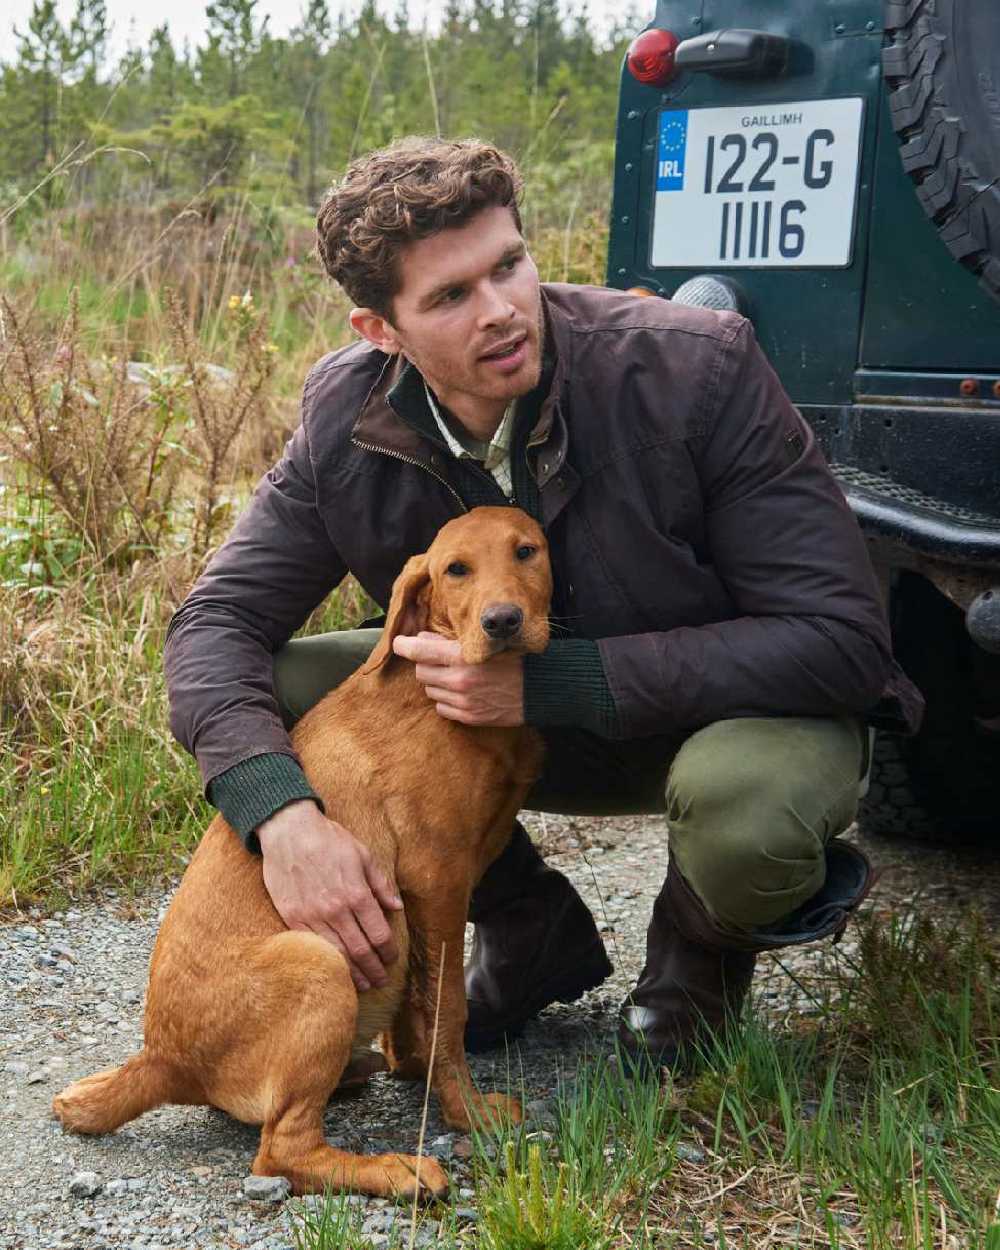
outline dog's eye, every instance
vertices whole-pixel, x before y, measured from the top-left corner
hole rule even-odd
[[[517,559],[523,561],[531,557],[537,550],[536,546],[528,545],[522,545],[517,548],[515,554]]]
[[[448,574],[458,577],[466,575],[469,571],[468,566],[460,561],[455,561],[448,565],[446,570]]]

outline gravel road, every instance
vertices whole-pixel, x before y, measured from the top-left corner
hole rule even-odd
[[[154,1250],[158,1247],[251,1247],[268,1250],[291,1247],[288,1206],[248,1199],[242,1187],[257,1145],[257,1131],[206,1108],[170,1107],[157,1110],[109,1136],[89,1139],[67,1135],[50,1116],[50,1098],[69,1081],[120,1061],[141,1046],[141,1017],[148,958],[169,893],[159,889],[131,901],[111,893],[85,906],[48,916],[34,910],[0,924],[0,1248],[74,1247]],[[613,1033],[618,1003],[630,987],[643,961],[645,927],[666,866],[663,826],[655,818],[572,819],[528,816],[526,823],[553,863],[573,878],[601,925],[616,970],[608,982],[571,1007],[554,1007],[531,1025],[509,1058],[516,1085],[523,1083],[531,1117],[544,1125],[559,1072],[571,1072],[583,1055],[605,1049]],[[960,913],[973,904],[1000,922],[1000,859],[869,839],[855,835],[884,872],[866,910],[904,909],[918,899],[942,912]],[[361,1094],[333,1100],[326,1119],[328,1138],[351,1149],[416,1151],[423,1090],[379,1075]],[[828,944],[781,952],[781,963],[795,974],[795,981],[768,955],[761,960],[754,990],[763,1009],[776,1015],[815,1009],[800,987],[853,949],[849,933],[837,949]],[[456,1205],[469,1206],[468,1139],[446,1132],[432,1102],[427,1142],[452,1173]],[[481,1088],[508,1087],[507,1057],[502,1053],[475,1057],[471,1066]],[[367,1227],[383,1245],[391,1222],[406,1216],[382,1201],[365,1201]],[[433,1241],[433,1223],[428,1223],[419,1241]]]

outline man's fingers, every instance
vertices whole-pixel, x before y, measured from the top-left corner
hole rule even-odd
[[[359,925],[384,966],[395,962],[398,958],[398,949],[394,936],[385,919],[384,914],[373,897],[370,905],[355,914]]]
[[[393,642],[393,649],[395,654],[414,661],[442,665],[461,663],[461,646],[457,641],[441,638],[436,635],[418,636],[398,635]]]
[[[365,865],[366,876],[370,887],[377,900],[384,910],[399,910],[403,908],[403,902],[393,885],[377,867],[369,863]]]
[[[473,682],[473,678],[467,666],[447,666],[418,663],[414,670],[417,681],[425,685],[438,685],[452,690],[461,691],[467,690]]]
[[[371,985],[380,986],[384,984],[387,978],[383,964],[352,914],[349,918],[342,918],[338,924],[338,934],[346,949],[346,956],[353,969],[356,968]]]
[[[438,702],[435,706],[437,712],[441,717],[462,723],[472,725],[480,723],[474,715],[465,711],[459,709],[448,703]]]
[[[426,685],[425,690],[427,697],[436,702],[443,702],[457,708],[465,707],[466,695],[438,685]]]
[[[311,931],[328,941],[343,955],[347,963],[354,983],[359,992],[365,992],[371,988],[371,984],[360,968],[353,963],[349,952],[344,942],[337,932],[320,920],[302,931]]]

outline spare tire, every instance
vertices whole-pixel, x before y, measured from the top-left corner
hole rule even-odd
[[[922,205],[954,257],[975,274],[994,298],[1000,300],[1000,5],[994,0],[886,0],[883,63],[892,123],[900,141],[903,166],[914,181]]]

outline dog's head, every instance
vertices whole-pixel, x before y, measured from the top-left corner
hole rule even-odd
[[[513,507],[480,507],[443,525],[427,553],[411,557],[395,582],[382,638],[363,670],[369,673],[382,666],[392,653],[392,643],[397,634],[413,635],[425,629],[460,642],[465,663],[481,663],[501,651],[543,652],[549,641],[548,615],[552,584],[547,543],[540,525],[524,512]]]

